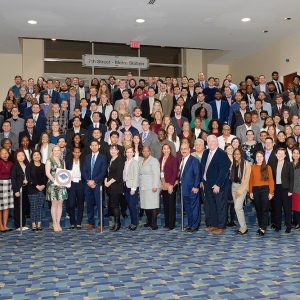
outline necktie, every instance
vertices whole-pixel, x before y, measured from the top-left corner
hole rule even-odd
[[[281,106],[278,106],[278,112],[281,116]]]
[[[143,132],[142,139],[142,144],[146,143],[145,142],[147,137],[147,133],[145,132]]]
[[[96,155],[95,154],[92,156],[91,165],[91,178],[93,175],[93,171],[95,164],[96,159]]]
[[[50,105],[45,104],[44,106],[44,110],[45,114],[47,114],[49,106]]]
[[[210,151],[208,156],[207,161],[205,166],[204,175],[203,177],[206,182],[206,174],[211,161],[213,156],[213,153],[214,152]]]
[[[184,167],[185,163],[184,158],[182,158],[182,159],[179,172],[179,180],[181,183],[181,179]]]

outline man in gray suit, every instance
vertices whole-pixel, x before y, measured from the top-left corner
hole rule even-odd
[[[170,146],[171,150],[171,154],[175,157],[176,157],[176,150],[175,145],[172,141],[168,141],[167,138],[166,131],[162,128],[158,131],[157,138],[158,136],[158,141],[154,143],[151,147],[151,155],[159,160],[161,156],[162,152],[162,148],[164,144],[168,144]]]
[[[118,111],[119,111],[119,106],[121,102],[121,101],[125,101],[127,109],[131,116],[133,115],[133,111],[134,109],[137,105],[135,100],[129,98],[130,95],[128,90],[126,89],[122,91],[122,95],[123,99],[117,100],[114,106],[114,109]]]
[[[241,144],[242,143],[246,142],[246,134],[248,130],[253,130],[256,142],[257,141],[259,141],[259,137],[260,129],[257,125],[252,124],[252,116],[251,112],[246,112],[244,115],[244,124],[237,127],[236,132],[236,136],[241,140]]]
[[[197,103],[192,106],[191,113],[192,120],[196,119],[195,118],[195,114],[196,110],[200,107],[204,107],[207,111],[207,117],[210,121],[212,118],[212,110],[211,105],[205,102],[205,94],[204,96],[203,92],[199,92],[197,96]]]
[[[145,119],[145,120],[142,121],[142,131],[140,135],[141,141],[143,146],[149,146],[151,151],[152,151],[151,147],[158,141],[157,135],[149,129],[150,127],[149,121]]]
[[[51,98],[47,93],[45,94],[44,95],[44,103],[40,104],[41,109],[44,113],[45,116],[48,121],[49,117],[53,116],[53,112],[51,100]]]
[[[15,134],[18,138],[20,131],[21,133],[24,129],[24,119],[20,118],[19,115],[20,113],[18,107],[13,107],[11,112],[13,116],[6,121],[9,121],[11,125],[11,132]]]
[[[10,122],[6,120],[6,121],[3,122],[2,128],[3,132],[1,133],[0,134],[0,145],[4,138],[9,138],[12,142],[12,149],[13,151],[17,150],[19,146],[18,142],[18,138],[11,130],[11,126]]]
[[[292,106],[290,108],[290,116],[294,116],[295,115],[299,117],[300,119],[300,95],[296,95],[296,103]]]
[[[160,87],[160,91],[159,93],[155,95],[155,98],[161,101],[164,115],[170,116],[171,113],[173,109],[173,100],[172,96],[167,93],[167,86],[165,83],[161,83]]]

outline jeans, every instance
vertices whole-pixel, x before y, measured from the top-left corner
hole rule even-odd
[[[132,196],[130,193],[131,189],[124,185],[124,193],[127,204],[129,210],[131,222],[132,225],[138,226],[138,211],[137,206],[139,197],[138,194],[138,188]]]

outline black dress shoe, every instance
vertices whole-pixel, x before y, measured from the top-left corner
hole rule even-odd
[[[190,232],[195,232],[199,230],[199,228],[194,228],[193,230],[192,228]]]
[[[285,233],[291,233],[291,228],[286,228]]]
[[[185,232],[192,232],[192,229],[190,227],[186,227],[188,228],[185,228]]]
[[[153,230],[158,230],[158,226],[152,227],[153,226],[149,227]]]
[[[129,228],[130,231],[134,231],[138,228],[136,227],[138,226],[134,225],[131,224]]]
[[[82,226],[80,225],[76,225],[76,229],[78,230],[82,229]]]
[[[150,227],[150,225],[146,223],[147,224],[142,225],[147,228],[148,227]]]
[[[277,229],[276,228],[275,224],[271,224],[271,228],[273,229]]]
[[[32,228],[32,231],[37,231],[37,228]]]
[[[265,234],[265,232],[264,231],[260,229],[259,231],[259,235],[262,236],[266,235]]]
[[[42,227],[37,227],[37,231],[42,231]]]
[[[278,232],[282,229],[280,229],[276,227],[275,227],[274,231],[277,232]]]
[[[72,225],[68,228],[72,230],[75,229],[75,225]]]

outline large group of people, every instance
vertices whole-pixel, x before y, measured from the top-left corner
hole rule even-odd
[[[11,231],[8,225],[9,214],[13,216],[15,229],[26,229],[30,219],[30,226],[33,231],[43,230],[42,213],[45,208],[51,209],[51,227],[56,232],[62,231],[61,220],[64,206],[70,221],[70,229],[81,229],[85,208],[87,216],[86,230],[104,230],[104,218],[112,217],[111,231],[121,230],[121,219],[130,216],[128,230],[135,231],[140,225],[140,219],[145,213],[147,221],[143,226],[153,230],[158,229],[157,216],[163,213],[165,229],[173,230],[176,226],[176,204],[182,203],[181,212],[186,216],[185,231],[192,232],[199,230],[202,213],[204,229],[217,235],[223,234],[226,227],[238,226],[235,232],[239,235],[248,234],[248,229],[243,206],[248,201],[253,202],[257,216],[258,234],[264,236],[268,227],[280,232],[282,226],[282,216],[284,211],[285,232],[290,233],[293,228],[300,230],[300,77],[296,75],[286,88],[280,81],[278,72],[274,71],[268,83],[265,75],[255,76],[249,75],[237,85],[229,73],[223,81],[218,78],[210,77],[206,80],[204,73],[199,72],[197,80],[190,78],[152,77],[136,80],[129,72],[126,79],[117,79],[113,76],[100,80],[94,77],[89,84],[77,77],[67,78],[63,81],[42,78],[23,80],[21,76],[15,76],[13,85],[9,89],[0,114],[0,232]],[[57,184],[56,176],[59,169],[70,170],[72,183],[68,186]]]

